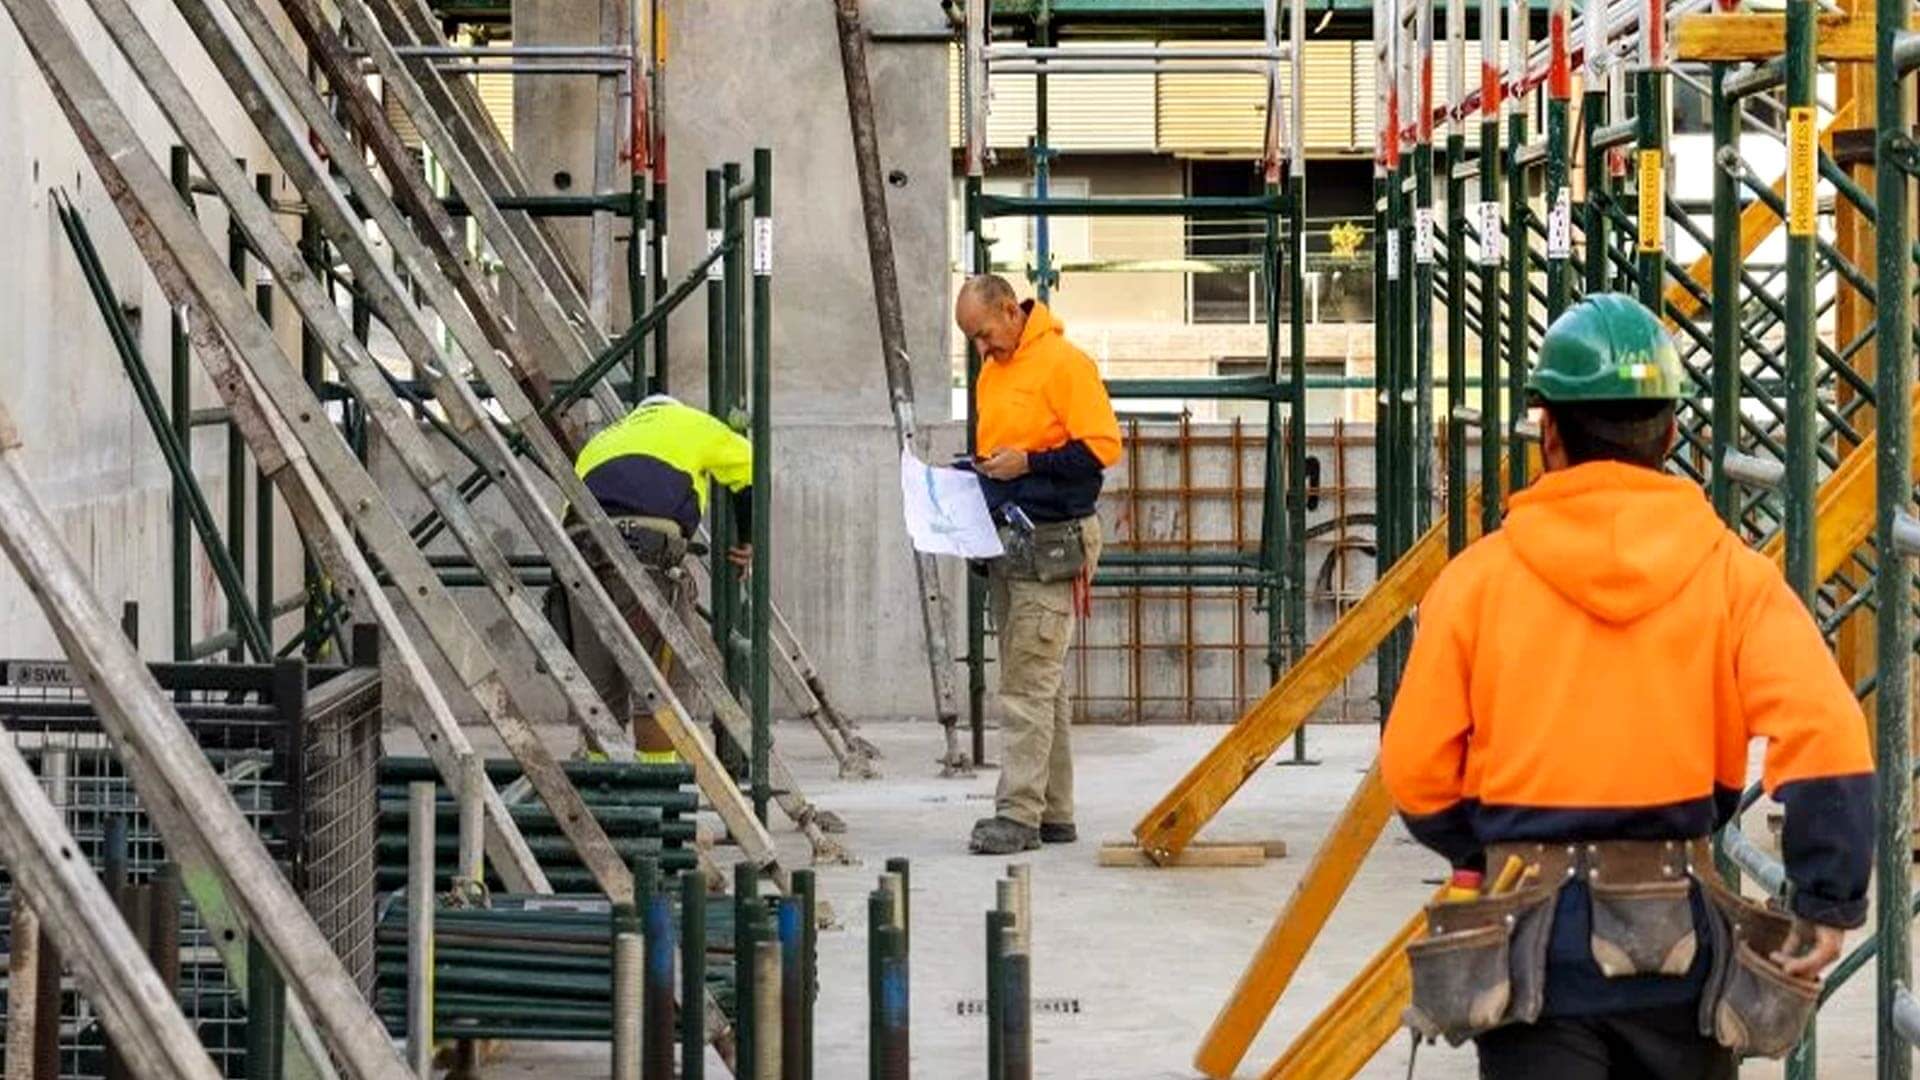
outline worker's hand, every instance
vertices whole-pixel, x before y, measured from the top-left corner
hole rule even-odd
[[[1027,474],[1029,470],[1028,456],[1024,451],[1002,447],[995,450],[991,455],[980,460],[976,470],[994,480],[1007,481],[1016,479]]]
[[[1840,957],[1846,930],[1795,917],[1789,937],[1783,948],[1771,957],[1787,974],[1804,978],[1816,978]]]
[[[728,561],[738,569],[740,578],[744,580],[750,573],[753,559],[753,549],[751,544],[739,544],[728,549],[727,556]]]

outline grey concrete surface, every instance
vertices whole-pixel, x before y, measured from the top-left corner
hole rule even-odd
[[[1023,856],[1034,868],[1035,996],[1078,998],[1079,1014],[1035,1016],[1035,1076],[1059,1080],[1171,1080],[1199,1075],[1189,1065],[1196,1045],[1373,755],[1372,727],[1316,726],[1308,739],[1319,767],[1261,769],[1206,833],[1215,838],[1283,838],[1290,856],[1252,869],[1122,870],[1094,866],[1096,844],[1125,836],[1138,815],[1222,732],[1218,727],[1090,727],[1076,733],[1082,840]],[[933,777],[938,732],[924,725],[884,723],[863,728],[887,752],[885,780],[837,783],[811,739],[782,727],[783,746],[821,805],[842,814],[852,827],[845,840],[864,865],[821,870],[821,887],[843,924],[822,934],[817,1076],[845,1080],[866,1072],[865,896],[890,855],[912,859],[912,996],[914,1075],[922,1080],[973,1080],[985,1074],[983,1019],[958,1015],[958,1004],[983,995],[982,925],[997,879],[1012,860],[965,855],[964,838],[974,818],[991,812],[992,773],[957,782]],[[1441,865],[1394,824],[1378,843],[1241,1068],[1241,1077],[1257,1077],[1432,891]],[[1820,1076],[1849,1079],[1872,1076],[1872,983],[1866,977],[1843,990],[1821,1015]],[[490,1076],[555,1080],[604,1075],[605,1047],[518,1047]],[[1421,1049],[1414,1075],[1422,1080],[1466,1080],[1476,1074],[1469,1052],[1440,1046]],[[1408,1042],[1400,1035],[1360,1075],[1371,1080],[1399,1080],[1407,1075]],[[1743,1068],[1743,1078],[1778,1077],[1771,1062]],[[797,836],[781,831],[782,849],[803,856]]]
[[[0,14],[0,216],[0,396],[23,432],[25,471],[109,610],[130,599],[141,605],[141,640],[149,656],[171,655],[167,474],[56,214],[52,191],[59,188],[82,210],[117,298],[130,313],[139,344],[163,396],[168,394],[168,308],[11,21]],[[252,173],[271,157],[168,0],[133,0],[132,5],[190,85],[207,89],[197,97],[234,156],[246,159]],[[163,170],[174,135],[83,2],[59,0],[54,4]],[[0,573],[0,635],[10,655],[44,655],[57,645],[24,587],[10,570]],[[197,468],[217,519],[224,523],[225,434],[204,426],[191,439]],[[191,587],[195,606],[192,636],[200,639],[226,627],[215,579],[196,543]],[[278,581],[288,590],[298,581],[299,554],[285,512],[278,517]],[[228,216],[214,199],[195,199],[210,239],[224,252]],[[298,335],[287,304],[277,304],[275,321],[284,348],[297,360]],[[194,407],[217,405],[217,397],[194,364]],[[290,197],[284,180],[276,180],[276,198]],[[290,632],[293,620],[280,620],[280,633]]]

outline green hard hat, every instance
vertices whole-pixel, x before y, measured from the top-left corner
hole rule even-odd
[[[1686,379],[1675,344],[1657,317],[1637,300],[1620,293],[1593,294],[1568,309],[1547,328],[1537,363],[1525,385],[1531,395],[1545,402],[1628,400],[1674,400],[1683,396]]]

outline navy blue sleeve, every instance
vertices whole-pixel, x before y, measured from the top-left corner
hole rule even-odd
[[[1401,814],[1402,819],[1415,840],[1444,857],[1455,867],[1484,868],[1484,848],[1474,827],[1475,800],[1462,800],[1437,813],[1426,815]]]
[[[1780,785],[1774,796],[1786,809],[1781,844],[1788,878],[1792,884],[1791,909],[1797,915],[1817,923],[1850,929],[1864,924],[1867,912],[1867,891],[1874,847],[1874,805],[1875,777],[1868,773],[1797,780]]]
[[[753,502],[751,485],[731,492],[731,503],[735,524],[735,533],[741,543],[751,543],[753,534]]]
[[[1065,480],[1083,480],[1102,476],[1105,468],[1082,440],[1074,439],[1053,450],[1029,452],[1027,458],[1029,471],[1036,475]]]

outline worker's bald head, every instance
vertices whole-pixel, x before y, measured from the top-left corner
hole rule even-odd
[[[983,360],[998,361],[1009,359],[1017,347],[1026,322],[1027,313],[1010,283],[999,275],[987,273],[970,277],[960,288],[955,307],[955,319],[959,329]]]

